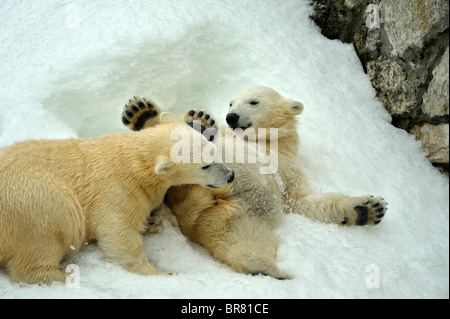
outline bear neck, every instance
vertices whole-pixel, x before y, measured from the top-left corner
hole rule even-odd
[[[296,120],[286,123],[281,126],[277,128],[278,132],[278,137],[277,141],[278,145],[278,152],[279,156],[289,157],[293,157],[293,158],[297,157],[299,149],[299,136],[297,132],[297,122]],[[265,139],[266,145],[266,150],[270,150],[271,144],[271,139],[270,130],[267,130]]]
[[[134,178],[136,178],[143,189],[147,192],[150,197],[164,197],[164,195],[173,183],[171,178],[167,178],[167,175],[157,174],[155,172],[157,157],[155,154],[167,154],[168,157],[172,146],[171,142],[167,143],[166,133],[161,136],[148,136],[150,129],[130,134],[135,134],[136,138],[132,144],[125,146],[129,149],[127,153],[129,154],[128,161],[133,173]]]

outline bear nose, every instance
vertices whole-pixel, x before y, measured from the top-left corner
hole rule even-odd
[[[234,172],[231,172],[231,175],[228,179],[228,183],[234,182],[233,181],[235,177],[235,176]]]
[[[238,115],[235,113],[231,113],[229,114],[228,114],[226,118],[226,122],[230,125],[233,126],[237,124],[239,120],[239,115]]]

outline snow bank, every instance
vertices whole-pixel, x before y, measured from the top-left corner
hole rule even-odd
[[[302,142],[300,158],[314,190],[325,192],[339,192],[351,195],[382,195],[389,203],[388,213],[380,225],[373,228],[346,228],[318,223],[300,216],[286,215],[278,231],[281,241],[278,257],[278,265],[296,277],[289,281],[278,281],[271,278],[238,274],[210,257],[205,249],[188,241],[180,232],[173,216],[168,211],[161,216],[161,233],[145,239],[146,250],[153,266],[177,273],[169,277],[143,277],[129,273],[107,260],[95,245],[90,246],[65,264],[76,264],[79,271],[79,288],[69,288],[60,282],[48,287],[11,284],[4,270],[0,270],[0,297],[13,298],[338,298],[449,298],[449,181],[428,163],[414,138],[390,125],[390,117],[376,99],[368,77],[364,73],[351,46],[325,39],[308,17],[311,10],[307,0],[223,1],[95,1],[81,0],[71,3],[53,0],[36,2],[2,1],[0,14],[0,148],[25,139],[91,137],[124,130],[120,121],[121,108],[132,95],[150,97],[175,113],[191,107],[207,109],[219,119],[225,119],[229,97],[242,88],[252,84],[271,86],[285,96],[303,102],[305,106],[299,129]]]

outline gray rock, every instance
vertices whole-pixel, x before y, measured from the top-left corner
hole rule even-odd
[[[448,172],[449,156],[449,124],[432,125],[427,123],[422,126],[415,126],[411,131],[421,143],[426,155],[431,162],[435,165],[442,168],[446,169]]]
[[[338,39],[346,43],[352,43],[365,71],[371,78],[371,82],[376,91],[377,96],[392,116],[392,124],[416,135],[422,142],[424,149],[434,164],[448,171],[448,134],[449,110],[449,0],[311,0],[315,10],[312,18],[320,28],[323,35],[331,39]],[[380,14],[380,24],[375,25],[373,5]]]
[[[409,81],[406,73],[400,65],[395,60],[389,60],[383,56],[378,57],[380,58],[368,62],[367,67],[367,74],[371,76],[371,81],[373,86],[376,90],[377,96],[391,115],[401,117],[412,117],[415,115],[416,107],[416,91],[414,85]]]
[[[447,46],[447,49],[442,57],[441,61],[432,72],[433,77],[429,85],[427,92],[424,94],[423,99],[422,112],[429,118],[441,117],[442,116],[449,115],[449,49]]]
[[[398,56],[404,59],[410,59],[414,56],[420,54],[423,50],[426,43],[435,38],[439,34],[448,29],[449,19],[449,6],[448,1],[444,0],[437,1],[435,0],[382,0],[381,5],[381,9],[383,16],[384,28],[392,46],[392,55]]]

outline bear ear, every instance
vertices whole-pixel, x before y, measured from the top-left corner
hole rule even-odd
[[[292,111],[297,115],[301,114],[303,111],[304,107],[302,103],[294,100],[288,100],[288,104]]]
[[[160,155],[162,156],[158,156],[156,163],[155,169],[155,173],[158,175],[166,174],[174,165],[170,158]]]
[[[167,112],[162,112],[160,115],[160,122],[163,123],[168,123],[175,122],[176,120],[174,116],[171,113]]]

